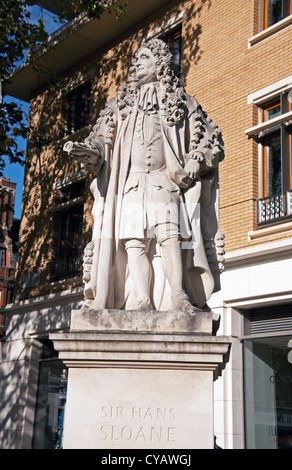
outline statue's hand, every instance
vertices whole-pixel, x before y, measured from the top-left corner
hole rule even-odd
[[[101,153],[99,149],[92,146],[90,146],[84,143],[74,142],[69,141],[64,144],[63,150],[67,152],[70,156],[72,156],[77,159],[80,163],[96,163],[101,157]]]
[[[188,175],[188,176],[194,180],[198,178],[200,170],[200,163],[196,160],[190,158],[186,164],[184,168]]]
[[[194,180],[198,179],[200,174],[200,167],[204,160],[204,155],[200,152],[195,151],[190,153],[185,157],[187,158],[187,162],[184,168],[188,175],[188,176]]]

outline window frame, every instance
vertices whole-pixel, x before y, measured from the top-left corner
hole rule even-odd
[[[289,96],[290,92],[278,92],[277,95],[273,97],[273,101],[269,101],[269,99],[260,103],[254,103],[258,105],[259,120],[259,124],[246,130],[245,132],[247,136],[255,138],[259,144],[259,156],[260,168],[263,169],[263,153],[264,151],[262,143],[263,138],[277,129],[281,128],[281,146],[282,160],[283,186],[282,191],[292,190],[292,128],[292,100],[284,98]],[[279,117],[273,118],[266,121],[265,116],[266,111],[272,108],[268,105],[277,102],[281,104],[281,113]],[[261,181],[259,185],[260,191],[260,197],[266,197],[263,181],[263,171],[260,171],[260,175]],[[284,154],[289,154],[289,158],[283,158]]]
[[[183,21],[186,16],[188,12],[187,9],[184,9],[164,23],[157,27],[152,29],[148,34],[144,36],[143,40],[147,41],[153,38],[162,38],[166,36],[170,35],[174,32],[179,29],[181,30],[181,39],[183,36]],[[180,74],[179,79],[183,82],[183,78],[181,74],[182,64],[181,60],[180,69]],[[183,50],[181,46],[181,59]]]
[[[283,15],[282,19],[273,23],[269,25],[269,0],[261,0],[261,26],[260,30],[262,31],[268,29],[268,28],[273,26],[286,18],[292,14],[292,0],[282,0],[282,15]]]
[[[264,132],[262,133],[261,142],[262,149],[261,156],[261,169],[262,181],[260,185],[261,190],[261,196],[264,198],[271,196],[276,193],[269,194],[268,171],[268,157],[267,146],[265,145],[265,141],[278,133],[280,137],[281,147],[281,190],[283,190],[283,171],[282,164],[283,160],[282,156],[283,150],[282,151],[281,125],[279,124],[274,127],[269,128]],[[279,99],[269,102],[264,106],[260,110],[262,123],[268,121],[267,116],[267,112],[272,109],[280,106],[281,110],[281,104]]]
[[[180,51],[179,64],[178,69],[176,69],[175,64],[176,63],[173,64],[175,69],[175,73],[179,79],[181,75],[182,61],[182,24],[180,24],[173,28],[172,28],[168,31],[166,31],[161,35],[158,37],[167,43],[173,55],[173,44],[178,38],[180,41]]]
[[[292,318],[291,299],[286,299],[286,302],[271,303],[267,303],[260,305],[251,305],[241,310],[243,317],[243,334],[240,339],[243,347],[242,351],[243,357],[243,375],[244,379],[243,396],[243,407],[245,420],[244,431],[246,448],[257,448],[249,446],[256,443],[255,436],[253,429],[256,406],[254,391],[254,385],[259,387],[260,381],[258,371],[254,374],[254,351],[248,346],[259,345],[266,345],[272,351],[273,348],[285,348],[289,353],[292,332],[291,325]],[[275,384],[278,373],[278,368],[273,370],[274,375],[268,375],[269,379],[268,385]],[[274,389],[274,399],[275,409],[281,406],[278,400],[278,390]],[[278,429],[285,427],[285,423],[282,425],[275,420]],[[257,402],[259,407],[265,402],[261,400]],[[264,364],[262,355],[259,365]],[[290,362],[287,356],[287,363]]]
[[[85,82],[80,84],[72,89],[66,94],[65,99],[65,109],[64,113],[65,127],[65,135],[70,135],[89,125],[90,124],[91,102],[91,79]]]
[[[1,246],[0,249],[0,267],[7,267],[7,248],[5,246]]]
[[[59,358],[57,353],[51,340],[44,338],[40,338],[39,342],[42,346],[40,354],[37,360],[38,366],[38,370],[37,393],[35,405],[35,414],[33,423],[32,444],[32,449],[62,449],[63,436],[64,416],[67,398],[68,368]]]
[[[259,32],[253,36],[248,39],[248,49],[252,48],[263,41],[273,36],[279,32],[292,25],[292,0],[290,0],[290,15],[286,16],[281,20],[275,23],[270,26],[266,26],[265,21],[263,17],[263,2],[267,0],[261,0],[260,7],[260,17],[258,26]]]
[[[256,105],[258,109],[259,124],[245,131],[247,136],[254,139],[258,144],[258,154],[259,176],[258,184],[259,192],[258,199],[256,200],[257,210],[257,226],[260,227],[281,223],[292,219],[292,214],[292,76],[291,76],[248,96],[248,104]],[[281,178],[282,183],[281,192],[273,195],[268,194],[266,177],[267,171],[266,157],[264,145],[264,139],[277,129],[280,129],[281,139],[281,167],[282,165]],[[268,119],[267,112],[277,102],[281,104],[281,115]]]
[[[257,202],[258,207],[257,216],[257,226],[265,226],[287,220],[291,220],[291,204],[292,176],[292,150],[291,141],[292,125],[290,119],[274,125],[278,118],[271,119],[267,119],[267,111],[271,109],[276,105],[280,105],[281,112],[279,119],[283,116],[292,111],[291,103],[288,100],[289,92],[279,94],[277,99],[263,103],[259,109],[259,113],[263,121],[268,127],[258,135],[259,147],[259,163],[260,167],[259,176],[262,179],[259,182],[259,198]],[[281,172],[281,191],[270,193],[268,189],[268,173],[267,148],[264,144],[268,137],[276,134],[277,132],[280,136],[281,154],[280,158]],[[270,219],[267,215],[262,221],[262,211],[269,213],[271,212]],[[269,126],[269,122],[273,123]]]
[[[54,227],[53,230],[54,235],[53,239],[54,253],[52,261],[52,265],[51,280],[53,281],[73,277],[81,274],[82,241],[83,233],[85,195],[84,197],[85,185],[85,178],[77,176],[71,180],[54,185],[55,197],[55,206],[51,209],[54,215],[53,220]],[[74,245],[76,249],[73,256],[75,256],[78,264],[78,255],[80,258],[79,263],[79,267],[75,269],[70,269],[70,261],[71,257],[68,248],[70,240],[65,237],[65,242],[61,236],[62,224],[65,218],[73,217],[74,220],[74,215],[79,216],[78,229],[74,229],[74,233],[70,232],[72,236],[72,250]],[[72,197],[69,195],[71,189],[77,188],[77,184],[81,186],[80,194]],[[62,243],[62,239],[64,243],[64,252],[61,257]],[[67,219],[65,224],[69,223],[69,219]]]

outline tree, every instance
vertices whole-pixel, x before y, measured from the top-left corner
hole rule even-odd
[[[32,22],[31,14],[29,9],[31,5],[39,4],[42,10],[41,2],[25,0],[0,0],[0,177],[5,169],[5,158],[9,159],[10,163],[18,163],[23,165],[25,161],[25,152],[18,149],[18,138],[26,138],[28,130],[26,124],[26,116],[21,106],[15,101],[5,99],[5,84],[17,66],[26,61],[32,63],[36,70],[41,70],[42,52],[52,46],[48,40],[49,36],[45,23],[42,19]],[[62,1],[56,0],[55,3],[58,14],[57,19],[64,22],[69,19],[83,15],[91,19],[100,18],[104,11],[113,12],[119,20],[126,9],[126,3],[113,8],[114,0],[78,0]]]

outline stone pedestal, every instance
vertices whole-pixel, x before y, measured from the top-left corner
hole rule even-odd
[[[72,312],[70,332],[50,335],[59,356],[69,368],[68,390],[66,407],[63,444],[65,449],[192,449],[214,448],[213,418],[213,384],[228,360],[230,342],[228,338],[214,336],[214,326],[217,320],[212,313],[198,311],[195,315],[178,312],[145,312],[109,310],[81,310]]]

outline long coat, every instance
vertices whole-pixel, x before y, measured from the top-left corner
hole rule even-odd
[[[216,248],[216,239],[218,235],[218,164],[223,158],[223,145],[219,143],[220,138],[218,129],[202,110],[195,99],[187,95],[187,104],[184,117],[179,124],[169,126],[161,115],[161,124],[167,168],[170,178],[181,188],[188,220],[182,220],[189,235],[182,240],[182,254],[184,266],[184,287],[191,301],[199,307],[204,306],[212,293],[220,289],[219,274],[219,258]],[[137,104],[131,108],[125,118],[118,109],[116,97],[108,103],[87,141],[91,144],[102,143],[104,150],[104,163],[92,183],[91,190],[94,197],[94,203],[92,211],[94,222],[92,240],[85,250],[84,259],[84,286],[85,306],[97,309],[111,308],[124,309],[132,302],[131,296],[133,291],[127,265],[127,255],[119,237],[121,208],[124,188],[129,172],[132,142],[137,115]],[[152,303],[156,310],[169,310],[169,286],[163,272],[158,245],[153,240],[149,252],[149,259],[153,266],[152,287]],[[194,135],[196,135],[196,149],[205,156],[200,177],[190,185],[190,180],[184,168]],[[198,128],[201,128],[201,136],[198,142]]]

